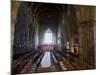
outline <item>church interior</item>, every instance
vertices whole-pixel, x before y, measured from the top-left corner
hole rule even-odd
[[[51,3],[34,2],[16,1],[12,1],[11,4],[11,73],[14,74],[28,74],[33,73],[52,72],[68,71],[79,70],[84,70],[95,69],[96,67],[96,47],[95,49],[96,43],[96,17],[96,6],[82,5],[63,4]]]

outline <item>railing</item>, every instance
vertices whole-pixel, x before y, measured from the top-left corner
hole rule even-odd
[[[50,52],[51,58],[51,62],[52,66],[55,66],[57,63],[58,62],[53,52],[52,51]]]
[[[36,73],[38,69],[38,67],[42,66],[41,65],[41,61],[44,55],[44,52],[40,52],[37,56],[38,57],[33,58],[33,62],[31,67],[30,70],[33,68],[34,68],[34,73]]]

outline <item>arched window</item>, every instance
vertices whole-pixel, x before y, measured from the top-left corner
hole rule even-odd
[[[44,35],[43,44],[53,44],[54,43],[53,40],[53,35],[52,31],[48,28],[45,32]]]

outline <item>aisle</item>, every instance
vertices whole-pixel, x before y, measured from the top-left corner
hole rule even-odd
[[[41,67],[50,67],[51,65],[51,63],[50,56],[51,58],[50,53],[48,50],[46,53],[45,51],[45,54],[41,62]]]

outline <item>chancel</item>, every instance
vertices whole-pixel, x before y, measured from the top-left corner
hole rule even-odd
[[[95,45],[95,41],[96,37],[95,38],[96,32],[96,8],[95,6],[81,5],[62,4],[52,3],[31,2],[20,1],[12,1],[11,12],[11,58],[12,56],[11,65],[11,73],[14,74],[29,74],[33,73],[50,72],[68,71],[75,70],[80,70],[95,69],[96,67],[95,57],[96,57],[95,53],[96,53]]]

